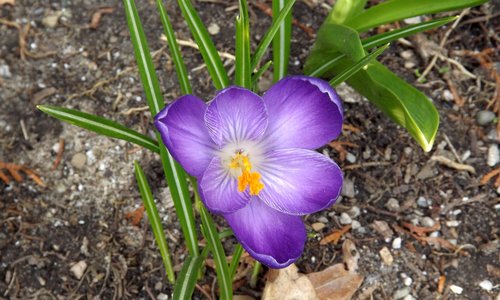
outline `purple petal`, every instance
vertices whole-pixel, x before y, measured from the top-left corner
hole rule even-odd
[[[160,133],[164,143],[172,155],[182,166],[189,174],[197,177],[202,175],[213,157],[217,148],[210,137],[204,122],[204,115],[207,108],[206,104],[200,99],[191,95],[181,97],[158,113],[155,117],[155,125]]]
[[[299,258],[303,250],[306,239],[306,232],[305,227],[300,217],[285,214],[277,211],[269,207],[256,197],[253,197],[245,207],[233,213],[224,215],[235,235],[246,251],[250,253],[253,257],[265,265],[272,268],[283,268],[291,264]]]
[[[272,148],[297,148],[316,149],[336,138],[341,132],[343,117],[341,101],[335,91],[324,81],[316,78],[303,76],[293,76],[282,79],[269,89],[263,98],[268,110],[269,122],[265,137],[266,143]]]
[[[301,149],[279,149],[267,153],[265,160],[259,170],[262,176],[262,181],[265,186],[260,193],[259,197],[270,206],[285,213],[297,215],[301,215],[313,213],[326,208],[334,203],[341,190],[343,178],[340,168],[330,159],[321,154],[311,150]]]
[[[231,175],[229,171],[223,167],[220,157],[215,157],[210,163],[199,183],[201,197],[208,209],[217,214],[224,213],[231,213],[245,206],[249,202],[249,197],[246,192],[239,192],[238,189],[237,179]]]
[[[236,142],[247,140],[256,140],[262,136],[267,126],[267,113],[266,108],[261,97],[248,90],[238,87],[230,87],[219,92],[209,104],[205,116],[205,121],[213,141],[221,147],[231,141]]]

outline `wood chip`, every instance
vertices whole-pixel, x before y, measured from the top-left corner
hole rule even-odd
[[[431,159],[432,160],[451,168],[462,171],[466,171],[473,174],[476,174],[474,167],[470,166],[470,165],[458,163],[446,157],[442,156],[432,156]]]
[[[104,14],[110,14],[114,12],[114,8],[112,7],[104,7],[97,10],[97,11],[93,13],[89,26],[89,28],[93,29],[97,29],[99,25],[101,19]]]
[[[33,102],[34,104],[38,104],[44,99],[56,93],[57,90],[53,87],[49,87],[51,88],[46,88],[40,91],[39,91],[33,95]]]
[[[320,241],[320,245],[324,245],[329,243],[333,243],[335,245],[337,244],[341,237],[347,233],[351,228],[351,226],[350,224],[343,227],[339,230],[335,230],[331,233],[325,237]]]
[[[10,5],[14,6],[15,4],[15,0],[0,0],[0,7],[4,5]]]
[[[387,247],[383,247],[379,252],[379,254],[384,264],[388,266],[392,265],[392,264],[394,260],[392,255],[390,251]]]

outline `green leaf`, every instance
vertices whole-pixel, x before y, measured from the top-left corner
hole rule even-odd
[[[278,31],[273,40],[273,79],[275,82],[286,76],[288,68],[289,58],[290,54],[291,32],[292,15],[290,11],[286,16],[283,22],[279,27]],[[276,18],[279,14],[279,12],[283,10],[287,2],[289,2],[292,0],[272,0],[273,12],[273,22],[276,22]]]
[[[225,70],[221,59],[210,37],[206,28],[199,17],[190,0],[178,0],[179,5],[183,15],[198,46],[199,46],[200,52],[207,66],[215,87],[219,90],[229,86],[229,79],[226,70]]]
[[[431,150],[433,145],[439,124],[439,116],[435,107],[429,99],[420,91],[407,83],[378,62],[375,61],[352,76],[347,82],[360,93],[366,97],[394,121],[406,129],[415,140],[419,143],[423,150],[427,152]]]
[[[229,271],[228,265],[226,261],[226,256],[213,221],[208,211],[199,199],[195,202],[198,204],[198,208],[202,221],[202,231],[207,241],[207,244],[213,256],[216,268],[218,283],[220,290],[220,299],[227,300],[232,300],[232,277]]]
[[[376,47],[389,43],[398,39],[406,37],[417,33],[436,28],[454,21],[459,17],[456,16],[449,17],[441,18],[411,25],[380,34],[373,36],[367,38],[362,40],[363,47],[366,49],[370,49]]]
[[[372,7],[359,14],[345,23],[345,24],[360,32],[365,31],[380,25],[416,16],[441,12],[457,10],[482,4],[489,0],[388,0]]]
[[[160,152],[160,156],[168,185],[170,189],[175,208],[179,219],[188,250],[191,255],[198,255],[199,251],[197,234],[194,219],[194,214],[191,201],[185,172],[180,165],[176,163],[163,144],[160,144],[159,148]],[[132,42],[134,47],[134,51],[146,97],[152,114],[155,116],[164,105],[161,93],[149,50],[141,23],[133,0],[124,0],[124,5],[125,9]],[[157,140],[161,142],[161,137],[158,131],[156,131]]]
[[[157,0],[157,5],[160,16],[161,22],[162,22],[169,47],[175,67],[179,82],[182,94],[191,94],[192,92],[191,86],[189,80],[187,70],[180,51],[170,19],[166,10],[161,0]]]
[[[258,69],[252,77],[252,86],[254,87],[253,90],[257,90],[256,85],[258,81],[264,73],[265,72],[267,71],[272,64],[272,61],[268,61],[259,69]]]
[[[337,87],[338,85],[346,80],[363,68],[382,53],[386,50],[389,45],[388,43],[387,45],[383,46],[364,57],[354,64],[347,68],[330,81],[329,84],[333,87]]]
[[[320,77],[330,70],[343,59],[347,56],[334,51],[327,51],[329,42],[324,42],[322,41],[331,39],[331,35],[328,35],[328,30],[322,31],[318,33],[325,32],[325,34],[318,34],[316,43],[305,64],[304,73],[311,76]],[[367,38],[361,41],[364,49],[369,50],[375,47],[381,46],[401,38],[427,30],[435,28],[456,20],[457,16],[453,16],[429,21],[417,24],[411,25]],[[318,44],[325,44],[321,48]],[[322,25],[326,27],[330,25]]]
[[[149,219],[151,228],[154,234],[156,242],[160,251],[168,278],[171,283],[174,283],[175,277],[173,267],[171,261],[168,245],[166,241],[165,234],[163,230],[161,219],[158,212],[151,190],[144,173],[137,161],[134,161],[135,174],[136,178],[144,205]]]
[[[199,271],[203,265],[205,257],[202,255],[195,256],[189,255],[185,261],[184,260],[183,266],[178,276],[178,280],[174,287],[173,299],[192,299],[192,297],[198,276]]]
[[[333,8],[327,17],[328,23],[340,24],[344,23],[353,17],[361,13],[363,10],[368,0],[337,0]]]
[[[159,148],[157,142],[150,138],[111,120],[76,110],[48,105],[38,105],[37,108],[45,113],[63,121],[106,136],[123,140],[142,146],[152,151],[159,153]]]
[[[236,20],[236,41],[235,48],[236,48],[235,55],[236,59],[235,66],[235,84],[247,88],[251,88],[251,76],[252,72],[250,64],[250,41],[249,26],[248,9],[248,5],[246,0],[239,0],[239,11],[240,13]]]
[[[233,279],[238,267],[240,259],[244,249],[240,243],[238,243],[235,247],[235,249],[233,253],[231,263],[229,269],[229,274],[231,275],[231,279]]]
[[[289,14],[296,0],[289,0],[286,4],[275,19],[273,17],[273,23],[264,36],[255,50],[251,65],[251,69],[254,70],[260,62],[265,52],[283,23],[285,19]]]

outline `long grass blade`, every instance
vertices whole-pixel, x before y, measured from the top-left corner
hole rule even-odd
[[[190,254],[184,262],[181,270],[178,276],[178,280],[174,288],[173,299],[191,299],[194,290],[198,275],[198,273],[202,266],[204,259],[204,257],[200,255],[196,256],[191,256]]]
[[[58,107],[50,105],[38,105],[37,108],[45,113],[65,122],[72,124],[108,137],[116,138],[130,142],[146,148],[157,153],[159,153],[158,143],[149,137],[139,133],[120,124],[111,120],[98,116],[71,109]]]
[[[290,51],[291,35],[291,27],[292,15],[290,11],[286,16],[277,33],[273,40],[273,79],[275,82],[279,80],[284,77],[287,73],[289,60]],[[284,8],[286,3],[292,0],[273,0],[273,16],[277,16],[282,9]]]
[[[350,67],[345,70],[332,79],[329,83],[332,87],[337,87],[338,85],[346,80],[351,76],[357,72],[369,63],[371,60],[376,58],[388,48],[389,44],[386,45],[381,47],[363,58]]]
[[[210,37],[206,28],[199,17],[190,0],[178,0],[182,13],[198,46],[199,46],[200,52],[207,66],[215,87],[219,90],[229,86],[229,79],[226,70],[225,70],[221,59],[217,51],[213,42]]]
[[[141,195],[148,217],[157,244],[160,251],[167,275],[168,278],[171,283],[175,283],[175,276],[170,256],[169,248],[165,236],[162,225],[161,219],[158,213],[151,190],[144,173],[137,161],[134,161],[135,174]]]
[[[253,71],[257,67],[265,53],[265,52],[273,40],[276,34],[280,28],[283,23],[285,19],[289,14],[292,8],[296,1],[297,0],[289,0],[283,8],[279,13],[276,18],[273,18],[273,23],[264,36],[255,50],[254,55],[252,59],[251,68]]]
[[[249,26],[248,9],[248,5],[246,0],[239,0],[239,15],[236,20],[236,42],[235,47],[236,51],[235,74],[235,84],[247,88],[251,88],[251,75],[252,71],[250,67],[250,41]]]
[[[175,208],[178,216],[189,253],[195,256],[199,254],[197,234],[194,219],[194,214],[191,203],[189,193],[185,171],[176,163],[163,144],[160,144],[160,155],[167,182],[171,192]],[[150,109],[152,114],[155,116],[164,105],[159,85],[143,29],[133,0],[124,0],[124,5],[137,63],[139,67],[139,71]],[[161,141],[160,134],[156,132],[157,140]]]
[[[164,30],[172,57],[175,67],[181,90],[183,94],[192,94],[192,89],[189,80],[187,70],[183,59],[177,42],[174,30],[167,12],[161,0],[157,0],[157,4],[158,10],[160,14],[160,18],[164,28]]]
[[[244,250],[241,244],[239,243],[238,243],[233,253],[231,263],[229,267],[229,274],[231,275],[231,279],[233,279],[235,275],[236,271],[238,267],[241,256]]]

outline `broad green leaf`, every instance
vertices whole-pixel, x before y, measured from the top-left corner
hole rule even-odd
[[[327,17],[328,23],[342,24],[349,20],[353,17],[361,13],[363,10],[368,0],[337,0],[333,8]]]
[[[363,68],[382,53],[386,50],[389,45],[388,43],[387,45],[383,46],[364,57],[354,64],[344,70],[330,81],[329,84],[333,87],[337,87],[338,85],[346,80],[352,76],[357,72]]]
[[[439,124],[439,115],[433,103],[420,91],[407,83],[385,67],[381,63],[374,61],[368,65],[366,69],[362,69],[348,79],[346,82],[367,98],[381,110],[387,114],[393,121],[405,128],[426,152],[430,151],[434,142]]]
[[[175,162],[173,158],[161,142],[161,137],[158,131],[156,131],[157,138],[160,143],[159,147],[161,159],[168,186],[169,186],[174,204],[184,237],[186,240],[186,245],[191,255],[198,255],[199,251],[197,234],[194,219],[194,214],[191,201],[185,172],[179,164]],[[152,115],[156,115],[164,106],[164,104],[153,64],[142,26],[133,0],[124,0],[124,5],[136,59],[143,86]]]
[[[345,24],[360,32],[362,32],[380,25],[416,16],[441,12],[457,10],[469,7],[477,6],[488,1],[489,0],[387,0],[368,9],[349,20]]]
[[[178,0],[178,3],[181,9],[183,15],[198,46],[214,84],[215,88],[218,90],[225,88],[229,85],[229,79],[226,70],[225,70],[221,59],[213,42],[210,37],[207,29],[204,25],[193,6],[190,0]]]
[[[407,26],[402,28],[373,36],[362,40],[362,45],[365,50],[369,50],[376,47],[389,43],[401,38],[427,30],[435,28],[456,20],[457,16],[453,16],[429,21]],[[343,59],[346,58],[346,54],[341,54],[337,52],[330,52],[319,48],[319,50],[313,50],[307,59],[305,66],[304,72],[312,76],[320,77],[330,70]],[[318,34],[316,43],[319,44],[323,43],[327,45],[327,42],[319,42],[320,40],[324,40],[331,37],[328,35],[322,35]],[[318,48],[315,43],[314,49]]]
[[[48,105],[38,105],[37,108],[42,111],[58,119],[105,136],[121,139],[144,147],[152,151],[159,153],[159,148],[157,142],[150,138],[111,120],[76,110]]]
[[[157,4],[158,10],[160,14],[161,21],[163,25],[170,51],[172,55],[172,59],[174,63],[182,94],[191,94],[192,90],[189,81],[187,70],[180,51],[176,38],[174,30],[171,23],[167,12],[163,4],[163,0],[157,0]]]
[[[273,40],[273,79],[275,82],[286,76],[288,67],[290,52],[291,35],[292,15],[290,11],[286,16],[283,22],[279,27],[278,31]],[[279,14],[279,12],[283,10],[287,2],[289,2],[292,0],[272,0],[273,14],[273,22],[276,22],[276,18]]]
[[[135,174],[143,202],[153,232],[155,237],[156,242],[160,251],[168,278],[171,283],[174,283],[175,277],[173,267],[171,261],[169,249],[166,240],[162,225],[162,221],[159,215],[151,190],[144,173],[137,161],[134,161]]]
[[[273,22],[271,26],[266,33],[255,50],[251,65],[252,70],[254,70],[260,62],[265,52],[283,23],[285,19],[289,14],[296,0],[289,0],[280,12],[276,18],[273,18]]]
[[[251,88],[251,76],[252,72],[250,62],[250,41],[249,26],[248,9],[248,5],[246,0],[239,0],[239,15],[236,20],[236,38],[235,51],[236,55],[235,70],[235,84],[247,88]]]

